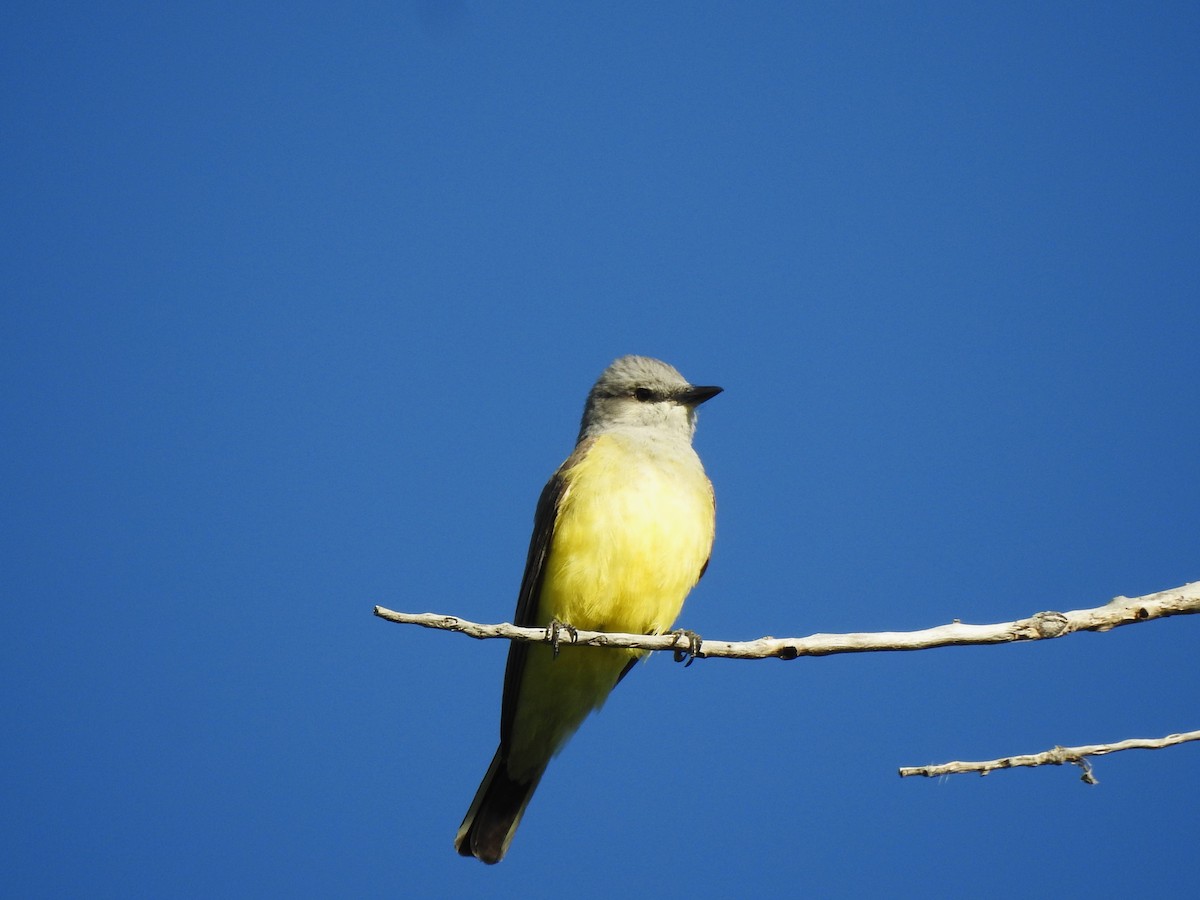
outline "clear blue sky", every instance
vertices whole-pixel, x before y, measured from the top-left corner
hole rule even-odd
[[[0,639],[0,881],[11,896],[558,896],[775,894],[929,896],[1172,895],[1193,887],[1200,746],[1105,757],[1090,788],[1072,767],[902,782],[896,767],[1197,729],[1199,616],[1033,645],[770,662],[646,663],[553,764],[503,865],[490,868],[454,855],[451,839],[495,747],[505,645],[390,625],[371,616],[373,604],[501,622],[511,617],[537,493],[572,445],[585,391],[602,368],[622,353],[651,354],[727,391],[704,408],[696,443],[718,491],[718,537],[711,566],[680,624],[723,639],[1000,621],[1173,587],[1199,578],[1200,13],[1195,4],[427,3],[236,4],[13,3],[0,14],[2,245],[3,635]]]

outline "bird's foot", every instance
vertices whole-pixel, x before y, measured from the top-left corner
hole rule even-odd
[[[547,633],[547,639],[551,645],[553,658],[557,658],[560,648],[560,636],[564,631],[572,644],[578,640],[578,630],[573,626],[567,623],[561,622],[556,618],[552,618],[548,624],[546,629]]]
[[[675,662],[681,662],[686,659],[685,667],[690,666],[695,659],[701,657],[701,650],[702,640],[699,634],[693,631],[685,629],[678,629],[669,633],[676,637],[676,644],[680,638],[686,639],[687,646],[686,650],[682,648],[674,649],[673,654]]]

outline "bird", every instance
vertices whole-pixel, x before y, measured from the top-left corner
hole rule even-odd
[[[513,623],[572,633],[577,629],[660,635],[672,628],[686,597],[707,569],[715,532],[714,490],[692,445],[698,407],[721,392],[721,387],[692,385],[671,365],[650,357],[631,355],[618,358],[602,372],[587,395],[576,447],[541,491]],[[533,794],[548,765],[590,713],[599,708],[644,652],[633,649],[575,647],[548,643],[511,642],[504,678],[499,746],[454,840],[460,854],[494,865],[504,857]]]

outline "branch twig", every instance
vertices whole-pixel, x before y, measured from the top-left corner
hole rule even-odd
[[[1090,784],[1098,783],[1085,757],[1102,755],[1132,749],[1159,749],[1187,742],[1200,740],[1200,730],[1151,739],[1129,739],[1114,743],[1067,747],[1058,746],[1041,753],[1006,757],[987,761],[975,762],[954,761],[942,764],[916,767],[902,767],[898,770],[901,777],[919,776],[936,777],[944,775],[977,772],[983,777],[995,770],[1017,767],[1031,767],[1069,763],[1080,766],[1083,770],[1082,780]]]
[[[1057,638],[1078,631],[1107,631],[1117,627],[1171,616],[1200,613],[1200,580],[1180,587],[1136,598],[1118,597],[1100,607],[1064,612],[1045,611],[1013,622],[973,626],[957,622],[919,631],[834,634],[815,634],[802,638],[764,638],[740,642],[704,640],[695,656],[702,657],[749,659],[767,658],[794,659],[798,657],[874,651],[910,651],[937,647],[1007,643]],[[550,642],[548,630],[541,627],[519,627],[508,624],[481,624],[442,614],[395,612],[376,605],[373,614],[388,621],[459,632],[478,639],[501,638],[534,642]],[[597,632],[579,630],[571,643],[589,646],[687,652],[688,637],[675,634],[649,635]]]

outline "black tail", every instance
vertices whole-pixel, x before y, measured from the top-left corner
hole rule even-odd
[[[455,847],[461,855],[475,857],[488,864],[497,863],[503,858],[545,768],[526,781],[513,780],[508,774],[503,744],[498,750],[457,833]]]

